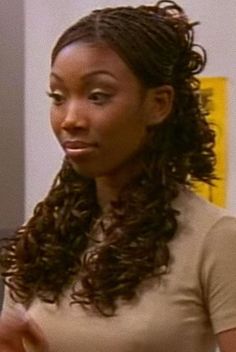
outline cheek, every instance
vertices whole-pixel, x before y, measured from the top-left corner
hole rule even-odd
[[[55,135],[58,135],[60,130],[61,120],[59,118],[58,114],[56,114],[54,109],[52,106],[50,113],[50,121],[51,127]]]
[[[114,124],[111,129],[107,130],[107,136],[109,140],[110,151],[111,150],[115,151],[121,154],[132,154],[137,151],[141,149],[144,143],[146,135],[146,128],[142,122],[132,119],[130,121],[127,115],[127,119],[123,122],[118,124]]]
[[[137,106],[133,106],[129,103],[124,104],[119,104],[117,103],[114,107],[105,113],[101,114],[97,119],[98,124],[100,124],[101,128],[104,132],[104,133],[116,136],[117,135],[124,136],[128,134],[139,134],[143,133],[144,125],[144,119],[142,115],[142,111],[139,110]]]

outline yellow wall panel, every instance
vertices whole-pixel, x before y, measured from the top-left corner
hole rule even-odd
[[[215,186],[211,186],[201,183],[196,183],[196,189],[198,193],[217,205],[221,206],[225,206],[226,202],[226,188],[227,166],[227,79],[223,77],[200,77],[202,100],[204,106],[209,112],[209,121],[213,123],[216,134],[216,141],[215,150],[217,158],[216,169],[216,176],[220,178],[214,182]]]

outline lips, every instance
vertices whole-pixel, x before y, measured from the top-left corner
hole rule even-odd
[[[93,143],[83,142],[85,141],[71,140],[67,140],[69,141],[64,141],[62,144],[62,146],[67,156],[68,156],[72,159],[78,160],[82,157],[87,157],[96,150],[97,144]]]
[[[75,140],[77,141],[66,141],[62,143],[63,148],[66,149],[82,149],[94,147],[97,145],[93,143],[88,143],[83,141],[79,141]]]

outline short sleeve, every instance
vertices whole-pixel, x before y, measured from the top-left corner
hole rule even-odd
[[[207,235],[204,245],[201,267],[201,276],[203,292],[213,330],[215,334],[229,329],[236,328],[236,218],[225,216],[218,221],[211,229]]]

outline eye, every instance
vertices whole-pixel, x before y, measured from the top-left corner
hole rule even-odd
[[[111,94],[105,92],[100,90],[95,90],[91,92],[88,97],[93,103],[98,105],[102,105],[106,103],[110,100],[111,96]]]
[[[54,105],[60,105],[64,102],[65,98],[65,97],[61,91],[57,90],[53,91],[51,91],[47,92],[47,95],[51,98]]]

